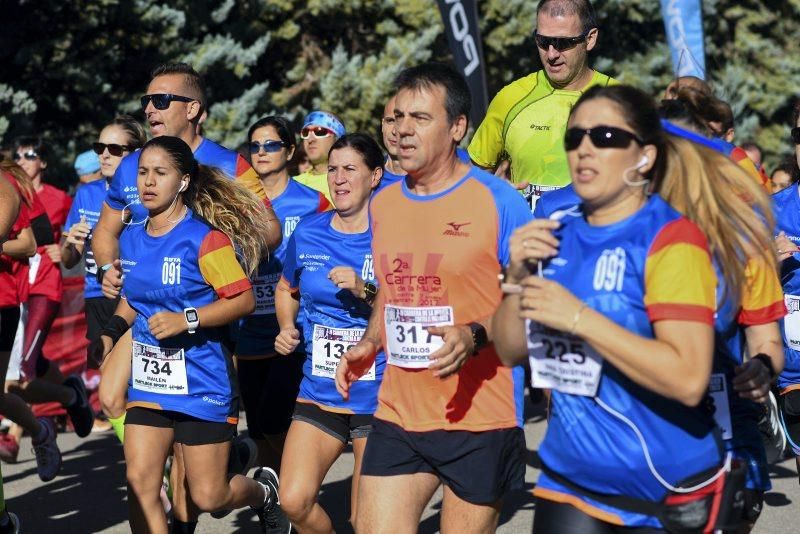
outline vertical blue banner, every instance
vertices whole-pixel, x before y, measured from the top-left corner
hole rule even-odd
[[[660,0],[662,13],[664,20],[667,38],[671,51],[673,70],[676,76],[695,76],[702,79],[706,79],[701,0]]]

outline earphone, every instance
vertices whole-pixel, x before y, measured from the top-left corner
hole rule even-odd
[[[186,190],[188,186],[188,180],[184,179],[183,179],[181,183],[181,185],[178,190],[178,193],[182,192]]]
[[[630,171],[637,171],[641,168],[649,164],[649,159],[647,155],[643,155],[639,162],[633,167],[626,169],[622,177],[623,180],[628,186],[635,187],[643,186],[649,183],[651,181],[648,179],[643,179],[635,181],[631,180],[627,176]]]
[[[645,166],[649,163],[649,159],[645,154],[634,168],[639,169]]]

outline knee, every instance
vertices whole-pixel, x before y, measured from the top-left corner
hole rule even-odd
[[[199,487],[190,487],[189,490],[191,496],[191,500],[201,512],[213,512],[222,508],[224,504],[224,496],[219,490],[207,485],[202,485]]]
[[[110,391],[109,388],[104,388],[102,380],[101,381],[99,391],[99,401],[102,409],[106,416],[114,418],[121,417],[124,413],[126,408],[125,395],[120,395],[115,391]]]
[[[126,471],[126,475],[129,491],[137,495],[139,499],[149,491],[149,486],[152,486],[152,475],[147,469],[139,468],[138,466],[128,463]]]
[[[290,484],[284,484],[280,485],[279,492],[280,503],[282,509],[292,522],[299,522],[308,515],[316,502],[316,493],[309,491],[305,488]]]

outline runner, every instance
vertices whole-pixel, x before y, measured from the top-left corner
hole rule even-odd
[[[103,296],[101,287],[97,280],[97,267],[91,245],[92,231],[97,222],[112,178],[123,157],[142,147],[146,141],[146,135],[141,125],[131,115],[121,115],[112,120],[100,133],[98,141],[94,143],[92,153],[97,161],[97,165],[104,179],[87,183],[79,188],[64,226],[69,229],[61,245],[61,256],[64,267],[69,269],[75,266],[83,256],[85,265],[84,305],[87,327],[87,338],[91,343],[99,339],[101,330],[113,315],[118,299],[108,299]],[[112,426],[122,442],[122,421],[115,420]],[[121,383],[118,388],[126,388],[127,376],[119,376]],[[123,408],[105,410],[118,416],[123,412]],[[114,380],[107,373],[103,380]]]
[[[257,511],[264,532],[288,532],[289,527],[277,503],[277,476],[270,468],[257,469],[254,481],[238,474],[228,478],[227,461],[238,418],[238,394],[232,361],[223,350],[222,343],[226,326],[255,308],[250,284],[237,259],[231,240],[232,236],[247,271],[254,272],[267,247],[269,216],[260,201],[242,187],[230,183],[221,171],[198,164],[187,143],[176,137],[160,136],[147,143],[140,153],[137,185],[143,208],[149,211],[145,224],[130,226],[120,239],[120,252],[126,280],[122,299],[113,320],[132,324],[133,358],[125,441],[131,530],[135,532],[167,532],[167,521],[159,499],[163,466],[174,441],[185,466],[187,488],[195,505],[204,512],[249,505]]]
[[[94,150],[87,150],[76,157],[74,164],[74,168],[78,178],[78,188],[84,184],[93,182],[103,177],[99,160]]]
[[[776,193],[786,188],[800,180],[800,170],[794,156],[788,156],[779,163],[772,172],[770,179],[772,186],[772,190]],[[800,129],[798,129],[798,140],[800,140]]]
[[[146,94],[140,99],[152,136],[171,135],[181,138],[192,148],[196,158],[202,164],[217,167],[229,177],[242,184],[268,204],[261,182],[249,164],[238,154],[198,135],[199,126],[204,117],[207,106],[202,78],[189,64],[179,63],[162,65],[154,70]],[[126,214],[130,215],[128,222],[141,225],[147,217],[147,211],[141,206],[136,187],[139,151],[124,157],[115,174],[93,233],[92,246],[104,295],[108,298],[117,298],[121,285],[121,274],[117,251],[117,240],[123,228]],[[124,422],[124,386],[130,375],[130,338],[119,323],[108,331],[111,338],[120,340],[104,362],[100,391],[101,403],[118,411],[107,413],[112,424],[119,425]],[[196,516],[190,508],[184,491],[182,461],[178,451],[171,473],[173,493],[174,512],[177,522],[190,524],[196,521]],[[269,233],[264,238],[272,249],[280,243],[280,228],[274,222],[265,226]],[[277,220],[269,206],[266,211],[271,222]]]
[[[524,436],[521,428],[522,372],[503,368],[494,351],[489,321],[502,296],[495,281],[506,259],[507,241],[514,228],[530,220],[530,209],[506,182],[457,160],[456,147],[466,133],[471,99],[464,79],[448,66],[427,64],[402,71],[396,82],[395,114],[402,167],[408,172],[408,179],[387,187],[372,198],[370,211],[376,279],[382,284],[364,338],[339,361],[336,386],[347,399],[353,383],[370,369],[381,346],[386,348],[387,365],[371,432],[364,455],[359,488],[356,528],[359,532],[416,531],[425,505],[440,484],[444,484],[442,531],[486,532],[495,530],[503,497],[508,490],[522,486],[524,474]],[[482,466],[480,478],[474,476],[475,467]]]
[[[35,418],[29,406],[18,396],[6,391],[5,383],[11,351],[20,317],[20,305],[24,300],[16,273],[20,271],[27,272],[28,267],[27,259],[35,254],[36,244],[31,226],[29,197],[24,195],[19,183],[23,183],[32,192],[32,185],[25,171],[11,161],[3,159],[0,163],[3,179],[7,180],[15,189],[21,200],[18,215],[6,239],[2,244],[2,253],[0,257],[0,377],[3,381],[3,386],[0,390],[0,413],[22,426],[31,436],[37,463],[37,469],[40,479],[45,482],[52,480],[59,472],[61,465],[61,454],[56,443],[56,432],[55,427],[49,418]],[[0,452],[10,449],[15,459],[18,448],[14,449],[4,442]]]
[[[301,223],[289,242],[282,278],[276,296],[277,315],[282,328],[274,346],[279,353],[290,356],[302,345],[306,356],[299,396],[287,439],[281,471],[281,505],[294,526],[302,532],[333,532],[332,521],[317,501],[323,480],[348,443],[352,443],[354,458],[350,520],[353,524],[356,514],[360,470],[364,450],[377,402],[377,394],[385,365],[383,354],[379,354],[373,367],[352,389],[350,399],[344,402],[337,392],[334,379],[338,360],[345,351],[360,340],[367,325],[377,288],[374,278],[368,207],[371,194],[380,182],[384,160],[378,144],[367,135],[356,133],[339,138],[330,149],[328,181],[337,211],[309,218]]]
[[[283,241],[267,260],[260,264],[257,276],[253,279],[257,310],[241,322],[236,350],[238,376],[247,418],[248,433],[258,446],[258,463],[272,468],[279,472],[282,453],[300,383],[305,356],[301,351],[288,357],[276,357],[274,341],[280,330],[275,313],[275,290],[283,268],[286,246],[297,224],[306,217],[330,209],[330,204],[323,194],[299,183],[289,176],[287,166],[295,149],[295,141],[288,121],[282,117],[269,116],[259,120],[250,127],[248,135],[252,166],[258,174],[283,230]]]
[[[543,70],[532,73],[509,84],[496,95],[490,104],[485,118],[476,131],[469,146],[469,156],[476,165],[491,171],[497,170],[502,160],[510,160],[511,180],[530,201],[532,209],[541,194],[568,185],[569,179],[566,155],[563,150],[562,141],[571,107],[590,86],[616,84],[613,79],[589,67],[588,55],[596,46],[599,32],[595,10],[589,0],[544,0],[537,5],[537,26],[534,35]]]
[[[325,111],[313,111],[304,118],[300,136],[303,141],[303,147],[311,168],[293,178],[298,182],[322,193],[331,201],[330,193],[327,184],[327,159],[330,148],[335,141],[346,133],[345,128],[341,120],[335,114]]]
[[[392,96],[385,106],[381,122],[381,138],[386,154],[385,163],[383,167],[383,175],[376,192],[392,184],[402,180],[407,173],[400,166],[398,141],[395,126],[394,108],[396,96]]]
[[[766,352],[741,368],[731,382],[740,396],[761,401],[769,381],[752,380],[775,358],[774,320],[782,313],[776,300],[767,229],[741,197],[751,198],[764,213],[764,195],[722,155],[664,135],[653,101],[638,89],[623,86],[591,89],[576,104],[565,139],[575,191],[583,203],[561,212],[561,220],[537,221],[516,232],[511,244],[512,263],[506,275],[507,290],[522,282],[521,292],[507,296],[494,319],[499,354],[511,366],[529,353],[537,383],[553,388],[549,429],[539,450],[544,469],[534,492],[538,499],[534,532],[611,532],[615,525],[644,529],[708,528],[741,524],[741,512],[731,498],[742,469],[731,470],[730,455],[723,461],[714,424],[701,402],[706,395],[712,365],[715,276],[703,232],[656,195],[647,197],[645,187],[655,187],[695,218],[703,213],[724,283],[722,297],[729,300],[719,324],[721,351],[738,334],[733,302],[745,302],[737,320],[746,326],[749,348]],[[765,251],[754,256],[750,272],[760,271],[754,286],[744,274],[752,250]],[[715,210],[738,214],[731,225],[713,216]],[[561,347],[558,366],[546,359]],[[723,503],[712,507],[708,495],[717,495]],[[728,359],[741,362],[738,352],[729,353]],[[690,518],[689,507],[703,514]],[[718,398],[720,411],[729,400]],[[730,360],[724,369],[734,373]],[[571,380],[579,372],[585,380]]]

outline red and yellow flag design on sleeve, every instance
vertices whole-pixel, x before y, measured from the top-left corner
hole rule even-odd
[[[245,274],[236,257],[231,241],[222,231],[212,230],[203,240],[200,248],[198,261],[201,273],[206,282],[213,287],[219,298],[227,298],[251,290],[251,283]]]
[[[786,309],[782,287],[776,269],[761,257],[754,257],[749,260],[745,271],[746,281],[742,294],[742,303],[737,322],[743,325],[755,325],[764,324],[780,320],[786,315]]]
[[[687,219],[682,217],[668,224],[658,233],[648,253],[645,266],[645,305],[650,321],[669,320],[693,321],[713,324],[717,280],[712,264],[706,237],[698,227]],[[686,276],[690,272],[694,276]]]
[[[752,160],[748,157],[746,152],[740,147],[734,147],[729,156],[741,168],[757,183],[768,193],[772,193],[771,183],[763,168],[759,169]]]
[[[237,155],[236,166],[236,173],[235,180],[246,188],[264,202],[265,206],[271,207],[271,203],[268,198],[258,175],[251,165],[241,155]]]

